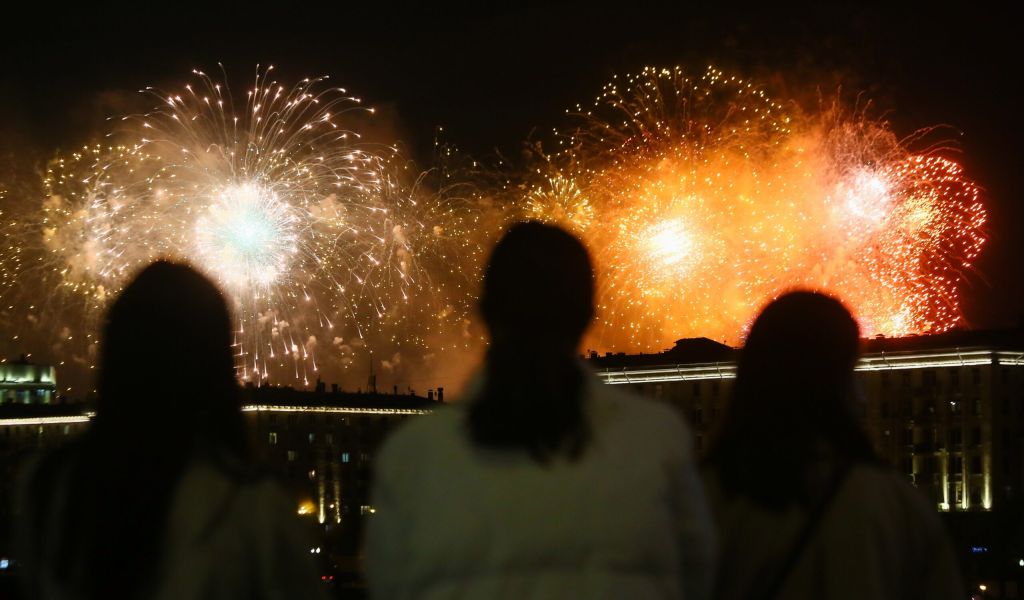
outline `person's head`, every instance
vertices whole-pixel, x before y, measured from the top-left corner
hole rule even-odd
[[[807,467],[824,454],[838,460],[871,461],[875,455],[857,417],[854,367],[859,354],[859,328],[851,314],[838,300],[819,293],[799,291],[786,294],[770,303],[754,321],[741,352],[732,399],[719,434],[709,453],[709,461],[717,467],[727,488],[752,496],[766,504],[782,504],[801,499]]]
[[[588,252],[580,241],[562,229],[536,222],[526,222],[512,226],[495,247],[485,272],[480,309],[492,339],[487,359],[485,386],[470,413],[471,436],[478,445],[502,449],[522,449],[538,460],[543,461],[562,451],[575,458],[583,449],[587,435],[583,411],[584,376],[574,356],[583,334],[594,315],[594,276]]]
[[[588,252],[579,240],[560,228],[536,222],[524,222],[512,226],[494,248],[485,272],[480,307],[495,346],[513,345],[538,351],[553,350],[571,353],[575,351],[594,314],[594,276]]]
[[[216,286],[189,266],[159,260],[142,270],[124,290],[109,309],[100,342],[99,400],[96,423],[98,431],[115,435],[152,434],[139,427],[139,421],[176,426],[175,439],[197,444],[240,448],[241,418],[232,347],[232,330],[228,307]],[[173,444],[176,451],[188,450],[178,444]]]
[[[59,472],[60,461],[67,461],[70,480],[63,491],[72,501],[63,503],[63,517],[54,521],[65,524],[52,536],[60,540],[54,575],[82,597],[134,597],[147,595],[147,586],[154,580],[174,493],[189,462],[198,458],[232,472],[234,465],[242,465],[247,454],[233,361],[230,316],[223,297],[211,282],[188,266],[161,261],[149,265],[126,287],[109,309],[100,341],[97,418],[79,444],[47,459],[53,466],[40,472]],[[40,506],[62,506],[46,476],[41,476],[34,496]]]

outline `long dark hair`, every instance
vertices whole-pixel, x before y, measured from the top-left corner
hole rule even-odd
[[[594,277],[588,252],[576,238],[559,228],[534,222],[513,225],[495,247],[485,273],[480,308],[491,335],[491,344],[486,359],[484,387],[469,411],[470,434],[476,445],[499,449],[523,449],[541,463],[560,453],[575,459],[583,450],[589,436],[583,410],[585,376],[574,355],[581,337],[593,316]]]
[[[61,582],[87,598],[144,596],[158,563],[171,500],[187,464],[197,458],[207,458],[216,464],[237,464],[247,457],[232,351],[232,333],[228,309],[219,291],[210,281],[187,266],[161,261],[144,269],[124,290],[108,312],[101,341],[97,415],[89,430],[79,442],[44,460],[35,481],[33,493],[40,518],[35,530],[44,532],[53,509],[60,512],[64,527],[48,536],[59,540],[51,568]],[[67,482],[62,495],[56,489],[62,479]]]
[[[847,309],[836,299],[817,293],[799,291],[784,295],[768,305],[754,322],[741,353],[733,395],[723,424],[709,452],[707,462],[719,474],[724,490],[751,498],[762,505],[775,508],[811,501],[814,491],[808,481],[810,466],[825,456],[835,463],[876,462],[876,455],[856,415],[854,368],[859,352],[859,328]]]

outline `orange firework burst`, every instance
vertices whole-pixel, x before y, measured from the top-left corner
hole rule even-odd
[[[578,106],[571,114],[577,126],[557,136],[559,151],[543,156],[542,179],[531,186],[525,197],[526,216],[562,223],[583,237],[594,253],[599,275],[599,313],[591,347],[656,351],[682,336],[705,336],[737,344],[759,307],[785,290],[798,287],[827,291],[844,299],[858,316],[865,334],[897,335],[950,329],[960,320],[958,282],[983,245],[984,211],[977,186],[965,178],[959,165],[930,151],[915,155],[885,124],[833,107],[812,115],[786,109],[753,84],[711,68],[694,78],[681,69],[646,68],[637,75],[614,79],[589,107]]]

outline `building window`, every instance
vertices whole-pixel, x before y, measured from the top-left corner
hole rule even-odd
[[[970,473],[973,475],[977,475],[982,474],[982,461],[980,456],[975,456],[971,458],[970,465]]]
[[[325,440],[328,445],[333,444],[333,434],[325,434]]]
[[[360,510],[360,514],[363,515],[371,514],[375,514],[376,510],[372,505],[361,505]]]
[[[270,445],[276,445],[278,442],[278,434],[275,432],[270,432],[268,437],[268,441]]]
[[[887,400],[883,400],[880,405],[880,413],[882,417],[889,417],[889,403]]]
[[[347,452],[343,452],[341,455],[341,462],[344,463],[349,463],[350,461],[350,454]]]
[[[963,468],[963,460],[961,456],[953,456],[952,461],[951,474],[958,476],[962,474]]]
[[[973,414],[977,416],[982,414],[982,404],[980,398],[976,398],[972,400]]]
[[[291,450],[287,451],[287,459],[289,462],[293,462],[296,460],[297,454],[294,450]]]
[[[881,382],[882,388],[888,389],[890,385],[890,373],[886,371],[881,372]]]
[[[700,382],[695,382],[693,385],[693,393],[694,397],[700,397],[701,393],[701,386]]]
[[[981,383],[981,369],[975,366],[972,370],[972,378],[973,384],[978,385]]]
[[[959,447],[962,443],[962,431],[959,427],[955,427],[950,430],[950,443],[954,448]]]
[[[953,415],[959,415],[961,410],[960,402],[953,400],[949,402],[950,408],[950,413]]]
[[[711,386],[712,384],[712,393],[714,396],[718,396],[720,391],[720,382],[717,380],[713,380]]]
[[[314,433],[310,433],[309,432],[308,437],[309,444],[313,444],[315,441],[315,435]]]
[[[901,373],[901,383],[902,387],[907,388],[905,387],[910,387],[911,383],[911,372],[908,370],[902,370]]]
[[[692,412],[693,426],[699,426],[703,424],[703,410],[701,406],[695,406]]]
[[[924,385],[930,387],[935,386],[937,381],[936,372],[932,370],[926,370],[922,372],[923,380]]]
[[[912,476],[914,473],[914,462],[912,456],[905,456],[903,459],[903,469],[906,474]]]
[[[974,427],[971,431],[971,445],[977,446],[981,444],[981,431],[980,427]]]
[[[960,373],[959,369],[952,369],[950,372],[950,377],[952,386],[959,389],[960,383]]]

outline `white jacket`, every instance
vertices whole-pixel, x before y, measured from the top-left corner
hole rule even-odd
[[[522,599],[609,598],[705,598],[711,585],[714,541],[707,507],[693,460],[690,433],[672,410],[588,377],[585,408],[592,429],[589,444],[575,463],[561,457],[542,467],[523,453],[482,450],[473,445],[466,430],[466,403],[441,409],[433,415],[408,422],[386,442],[377,459],[373,498],[376,511],[368,526],[368,576],[372,597],[389,599],[508,598]]]
[[[955,600],[966,596],[948,536],[932,505],[897,472],[887,467],[862,465],[852,468],[837,492],[778,593],[777,600],[813,598],[823,600]],[[771,511],[758,506],[745,498],[725,495],[715,474],[707,474],[707,491],[720,531],[722,547],[718,600],[742,600],[765,585],[794,544],[808,517],[806,511],[796,507],[783,511]]]
[[[292,502],[276,483],[267,478],[238,482],[218,468],[197,460],[185,470],[171,503],[161,559],[149,595],[156,600],[229,599],[322,599],[326,595],[309,552],[310,544],[299,526]],[[45,531],[34,531],[28,526],[38,520],[27,497],[23,496],[18,524],[21,552],[37,559],[26,563],[25,577],[33,597],[62,600],[74,600],[81,597],[77,590],[61,585],[53,575],[53,558],[61,541],[61,511],[47,515]],[[64,469],[57,473],[55,508],[74,501],[67,489],[68,472]],[[26,468],[24,491],[34,474],[35,463]]]

